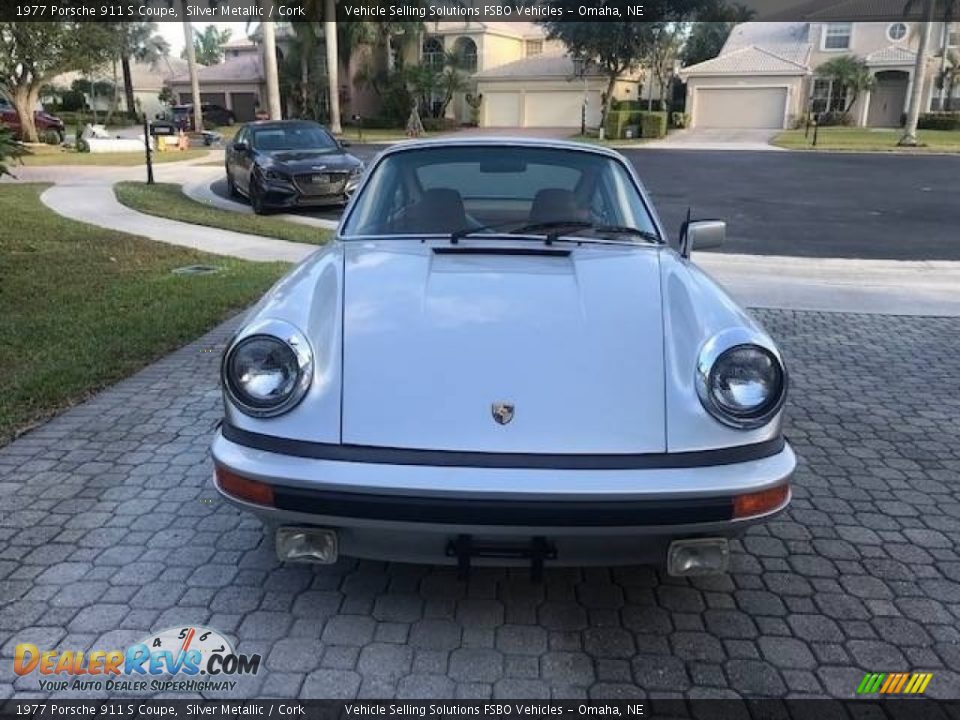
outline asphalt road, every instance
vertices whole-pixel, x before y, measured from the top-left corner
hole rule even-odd
[[[960,260],[960,157],[781,152],[662,150],[643,149],[623,151],[647,185],[670,236],[675,237],[689,207],[694,218],[721,218],[728,222],[728,242],[719,252],[791,256],[910,260]],[[350,151],[367,161],[385,146],[379,145],[354,145]],[[314,216],[337,219],[337,210],[300,211]],[[225,181],[217,181],[212,190],[226,197]]]

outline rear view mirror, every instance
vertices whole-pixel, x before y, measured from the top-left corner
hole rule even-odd
[[[495,157],[484,158],[481,160],[479,169],[481,173],[521,173],[526,171],[526,161],[522,158],[507,156],[502,157],[494,156]]]
[[[685,258],[689,257],[693,248],[702,249],[721,247],[725,239],[726,223],[720,220],[698,220],[685,222],[680,237],[680,254]]]

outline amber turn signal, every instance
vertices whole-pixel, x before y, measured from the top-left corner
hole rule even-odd
[[[274,506],[274,501],[273,489],[270,485],[251,479],[240,476],[223,467],[216,465],[215,470],[216,483],[224,492],[238,499],[264,506]]]
[[[733,503],[733,519],[739,519],[767,514],[784,506],[790,500],[790,487],[787,483],[762,491],[736,496]]]

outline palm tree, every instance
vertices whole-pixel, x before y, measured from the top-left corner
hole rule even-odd
[[[329,89],[329,127],[331,132],[335,134],[342,133],[340,112],[339,93],[337,36],[337,30],[335,0],[325,0],[324,9],[324,36],[326,51],[328,85]]]
[[[118,23],[117,28],[122,35],[120,49],[120,59],[122,71],[127,115],[132,119],[136,117],[136,109],[131,70],[131,60],[152,65],[168,54],[170,49],[169,43],[161,36],[156,34],[157,26],[155,22],[144,21],[142,22]]]
[[[921,24],[920,37],[909,103],[907,118],[903,135],[898,144],[902,146],[914,146],[918,145],[917,132],[923,86],[925,80],[930,29],[932,23],[934,10],[934,0],[924,0],[924,20]],[[912,4],[913,0],[909,0],[908,7]]]
[[[191,83],[193,106],[194,130],[199,133],[203,131],[203,123],[200,93],[192,25],[188,19],[182,20],[185,43],[185,49]],[[181,12],[183,17],[187,19],[186,0],[181,0]]]
[[[282,118],[282,111],[280,99],[276,46],[275,27],[273,21],[263,21],[260,26],[262,32],[263,48],[264,70],[270,119],[278,120]]]
[[[941,100],[940,109],[946,111],[952,111],[953,107],[952,101],[955,87],[960,80],[960,54],[948,50],[945,55],[947,61],[940,75],[940,84]]]
[[[834,58],[818,66],[816,72],[818,77],[832,80],[834,87],[850,93],[846,104],[841,112],[846,116],[856,102],[860,94],[872,88],[875,84],[875,80],[865,60],[849,55]]]

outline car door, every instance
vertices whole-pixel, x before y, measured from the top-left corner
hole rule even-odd
[[[235,137],[233,145],[230,149],[231,164],[230,169],[235,185],[244,193],[249,193],[249,180],[253,153],[250,144],[252,140],[252,133],[245,127],[239,131]],[[237,148],[240,143],[246,143],[246,149]]]

